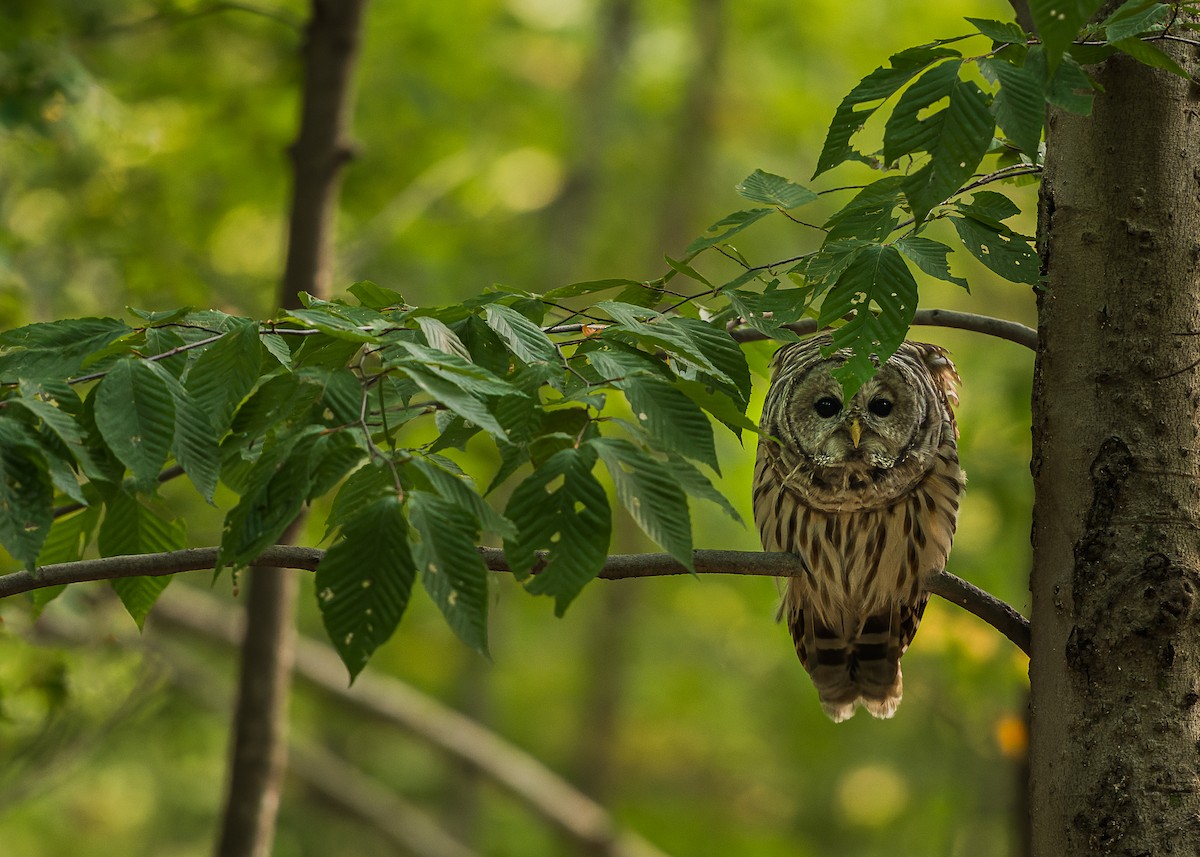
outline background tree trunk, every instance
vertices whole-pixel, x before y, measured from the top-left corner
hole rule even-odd
[[[1196,416],[1200,397],[1200,88],[1119,55],[1093,69],[1102,87],[1091,118],[1056,112],[1050,118],[1039,228],[1048,287],[1039,297],[1039,348],[1033,392],[1034,559],[1031,733],[1033,850],[1038,857],[1085,855],[1192,855],[1200,853],[1200,623],[1196,605],[1200,582],[1200,453]],[[1194,73],[1200,68],[1194,48],[1158,42]]]
[[[247,624],[242,649],[238,698],[234,716],[229,785],[217,851],[218,857],[266,857],[271,853],[280,794],[286,769],[288,704],[294,655],[296,575],[282,568],[261,568],[248,575]],[[332,228],[343,166],[352,154],[346,138],[350,100],[350,82],[357,54],[365,0],[313,0],[302,52],[304,67],[300,129],[291,150],[293,177],[286,264],[277,303],[286,307],[300,307],[297,295],[302,291],[328,298],[332,276]],[[292,544],[303,528],[303,512],[281,537],[281,543]]]

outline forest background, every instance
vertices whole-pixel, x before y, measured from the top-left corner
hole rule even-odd
[[[587,0],[369,4],[351,124],[358,155],[347,168],[337,222],[334,293],[363,278],[400,291],[412,304],[453,303],[498,282],[536,291],[595,277],[654,278],[706,226],[740,205],[732,188],[756,167],[808,183],[834,108],[854,83],[898,49],[971,30],[961,17],[1010,18],[1006,2],[889,3],[775,2]],[[595,796],[621,821],[669,854],[1013,854],[1019,840],[1027,660],[997,632],[936,598],[906,664],[906,699],[894,721],[829,724],[773,613],[777,596],[771,580],[709,576],[594,583],[562,618],[499,575],[494,583],[490,663],[462,645],[422,595],[371,666],[474,716]],[[287,199],[286,147],[295,135],[303,4],[79,2],[6,2],[0,25],[0,329],[42,320],[191,305],[262,318],[271,316],[281,274]],[[49,607],[39,631],[25,602],[0,603],[0,839],[12,855],[64,854],[177,855],[209,854],[224,787],[234,655],[150,619],[143,637],[102,585],[73,590]],[[315,792],[324,747],[430,813],[486,855],[563,854],[564,840],[535,813],[400,730],[360,716],[301,685],[293,704],[292,739],[310,751],[283,799],[276,855],[353,855],[383,851],[386,839]],[[960,451],[971,481],[949,570],[1028,610],[1030,352],[960,331],[921,328],[914,334],[949,347],[964,379]],[[1033,323],[1034,296],[957,252],[951,264],[973,293],[918,275],[923,306],[961,309]],[[738,236],[737,247],[753,260],[783,259],[816,247],[821,233],[779,218]],[[748,522],[752,445],[720,433],[721,488]],[[757,535],[703,503],[693,509],[697,548],[758,549]],[[195,546],[217,543],[221,516],[179,486],[164,486]],[[174,582],[237,607],[229,582],[200,574]],[[630,522],[617,520],[613,552],[652,550]],[[746,345],[756,383],[756,414],[772,345]],[[310,578],[305,575],[300,627],[321,636]],[[868,170],[848,166],[812,185],[817,190],[864,181]],[[467,448],[481,474],[495,469],[484,446]],[[1033,188],[1007,189],[1032,212]],[[1031,214],[1013,227],[1034,232]]]

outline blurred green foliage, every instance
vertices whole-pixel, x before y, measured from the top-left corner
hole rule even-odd
[[[732,187],[756,167],[808,183],[835,107],[853,84],[897,49],[969,31],[961,16],[1007,19],[1010,7],[999,0],[929,4],[675,0],[654,3],[605,0],[430,1],[369,6],[353,127],[360,154],[348,170],[338,220],[336,283],[370,278],[419,304],[452,303],[499,281],[534,290],[595,277],[655,278],[707,225],[740,205]],[[1026,661],[999,635],[959,609],[935,600],[906,661],[906,699],[894,721],[827,722],[773,612],[777,595],[769,580],[711,577],[594,583],[561,621],[505,578],[494,581],[490,664],[460,644],[423,597],[369,668],[389,672],[464,709],[602,797],[620,819],[672,855],[1001,855],[1015,853]],[[8,0],[0,17],[0,325],[193,304],[262,318],[271,314],[281,266],[287,191],[286,147],[294,136],[303,2],[237,9],[244,4]],[[5,760],[0,840],[11,855],[207,855],[222,794],[228,720],[156,683],[170,667],[132,647],[59,648],[30,628],[24,603],[0,603],[0,757]],[[913,333],[949,347],[964,379],[960,453],[971,480],[949,569],[1027,610],[1030,353],[962,331],[924,329]],[[328,744],[432,812],[490,856],[570,853],[537,817],[397,732],[364,722],[306,692],[295,701],[295,732]],[[276,854],[338,856],[385,852],[384,841],[296,786],[285,797]],[[1032,321],[1033,295],[958,253],[951,266],[973,292],[921,277],[922,304]],[[749,259],[772,261],[814,249],[820,233],[774,218],[734,242]],[[752,450],[720,432],[721,486],[748,521]],[[697,547],[756,550],[756,533],[697,503]],[[163,492],[186,509],[191,544],[216,544],[220,517],[178,483]],[[98,624],[97,592],[80,586],[47,611]],[[747,345],[759,408],[771,345]],[[815,189],[870,180],[868,167],[845,165]],[[648,550],[628,520],[619,521],[614,551]],[[218,689],[229,681],[230,657],[203,650]],[[312,589],[304,599],[304,630],[320,633]],[[482,445],[469,447],[484,473],[495,468]],[[623,9],[631,12],[627,29],[600,25]],[[149,618],[145,642],[165,636]],[[1033,190],[1014,194],[1032,212]],[[1033,232],[1031,214],[1014,228]]]

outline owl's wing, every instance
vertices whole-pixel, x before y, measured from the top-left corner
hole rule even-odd
[[[961,383],[961,379],[946,350],[939,346],[930,343],[912,342],[931,377],[935,387],[946,405],[956,436],[958,432],[953,409],[959,405],[958,387]]]

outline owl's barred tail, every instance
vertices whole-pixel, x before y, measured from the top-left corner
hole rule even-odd
[[[803,611],[797,611],[788,621],[799,657],[812,679],[824,711],[835,722],[841,722],[852,716],[860,703],[875,718],[889,718],[893,716],[902,698],[902,675],[899,661],[907,642],[900,633],[899,611],[872,615],[865,620],[859,633],[851,641],[817,621],[806,623]]]

